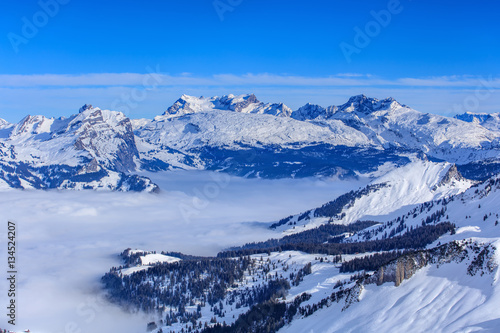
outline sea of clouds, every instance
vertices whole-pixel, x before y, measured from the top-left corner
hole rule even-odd
[[[367,181],[344,181],[329,179],[266,180],[231,177],[211,172],[187,171],[147,174],[163,189],[159,194],[86,191],[61,191],[11,190],[0,193],[0,242],[2,256],[0,263],[3,272],[7,271],[6,245],[8,220],[16,222],[17,249],[17,316],[16,327],[8,327],[6,314],[1,314],[0,327],[18,331],[29,329],[34,333],[99,332],[144,332],[147,322],[156,318],[139,313],[132,314],[106,301],[99,278],[112,267],[120,265],[118,254],[128,247],[146,250],[175,251],[197,255],[213,255],[227,247],[278,236],[266,227],[267,223],[320,205],[347,191],[363,186]],[[4,277],[0,281],[1,299],[6,301],[7,281]]]

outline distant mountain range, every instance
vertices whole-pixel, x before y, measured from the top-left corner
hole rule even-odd
[[[362,95],[353,96],[343,105],[325,107],[308,104],[294,111],[282,103],[262,103],[253,94],[204,98],[183,95],[161,115],[151,119],[130,119],[120,112],[100,109],[91,105],[84,105],[77,114],[67,118],[51,118],[28,115],[15,125],[0,119],[0,188],[73,189],[101,189],[125,191],[158,191],[158,186],[146,177],[137,175],[140,171],[155,171],[177,169],[215,170],[246,177],[283,178],[322,176],[355,177],[361,173],[373,172],[383,165],[401,166],[410,162],[409,155],[415,155],[424,160],[443,161],[455,164],[464,176],[471,179],[484,179],[500,171],[500,127],[499,114],[478,114],[466,113],[452,118],[419,112],[390,98],[380,100]]]

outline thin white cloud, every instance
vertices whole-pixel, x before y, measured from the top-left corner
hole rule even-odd
[[[447,76],[423,78],[406,78],[386,79],[367,74],[347,73],[341,73],[332,76],[318,77],[313,77],[264,73],[255,74],[251,73],[239,75],[233,74],[217,74],[205,77],[184,73],[173,75],[161,73],[157,69],[150,69],[148,73],[112,73],[66,74],[6,75],[0,75],[0,87],[12,88],[19,87],[46,87],[119,86],[193,86],[282,86],[305,87],[364,87],[368,86],[375,87],[389,86],[400,87],[409,87],[413,86],[426,87],[478,87],[485,86],[492,89],[500,89],[500,78],[494,77],[466,76]]]
[[[361,94],[381,99],[391,97],[419,111],[450,116],[467,111],[478,112],[500,112],[500,77],[482,77],[466,75],[419,78],[409,78],[385,79],[367,74],[343,73],[328,77],[311,77],[264,73],[239,75],[231,74],[220,74],[207,77],[200,77],[190,73],[182,73],[178,75],[160,74],[159,68],[146,70],[153,74],[124,73],[65,75],[48,74],[42,75],[0,75],[0,117],[10,122],[17,122],[28,114],[40,114],[51,117],[69,116],[77,112],[80,106],[87,103],[106,109],[121,111],[131,118],[152,118],[162,113],[183,94],[198,96],[220,96],[230,94],[239,94],[254,93],[260,101],[273,103],[282,102],[295,110],[307,103],[319,104],[323,106],[344,104],[350,96]]]

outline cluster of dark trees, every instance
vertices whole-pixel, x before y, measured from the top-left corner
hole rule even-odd
[[[277,277],[270,279],[265,283],[249,288],[248,287],[241,290],[234,290],[227,297],[229,306],[235,305],[236,308],[244,307],[248,307],[273,298],[285,296],[287,290],[290,289],[290,283],[285,279],[280,277]]]
[[[378,191],[382,188],[387,187],[386,183],[377,184],[369,185],[359,190],[351,191],[340,196],[334,200],[327,203],[322,206],[322,207],[315,209],[314,214],[315,217],[332,217],[341,218],[343,217],[341,213],[344,208],[348,208],[352,206],[355,200],[367,195],[370,193]]]
[[[411,251],[405,251],[395,251],[380,253],[376,253],[372,255],[354,259],[349,261],[343,262],[340,268],[341,273],[361,271],[373,271],[393,260]]]
[[[142,251],[132,252],[132,248],[127,248],[127,249],[123,251],[120,255],[124,264],[123,267],[129,267],[139,265],[141,264],[141,260],[140,257],[152,253],[156,253],[155,251],[151,252]]]
[[[310,299],[312,295],[304,293],[293,300],[295,301],[288,304],[271,299],[253,306],[249,311],[239,316],[237,320],[232,325],[222,324],[218,323],[211,327],[207,327],[200,331],[194,331],[194,333],[245,333],[249,332],[262,333],[274,333],[291,321],[299,309],[301,303]]]
[[[415,249],[422,248],[431,243],[447,232],[453,232],[455,228],[454,224],[448,222],[445,222],[434,225],[427,225],[409,230],[402,235],[391,238],[363,242],[343,243],[292,243],[286,244],[276,247],[248,249],[244,249],[220,252],[217,256],[221,258],[244,256],[265,252],[288,251],[294,250],[309,253],[325,254],[329,255],[350,254],[368,252],[389,251],[401,249]]]
[[[355,200],[360,198],[370,193],[375,192],[382,188],[387,187],[386,183],[377,184],[369,185],[361,189],[355,191],[351,191],[342,195],[318,208],[305,212],[298,217],[298,221],[308,218],[311,214],[315,217],[321,217],[340,218],[344,217],[342,210],[350,207],[354,204]],[[270,226],[271,229],[274,229],[280,226],[288,223],[292,220],[294,216],[289,216],[275,223]]]
[[[298,286],[303,280],[304,276],[308,275],[312,273],[312,266],[310,262],[309,262],[301,269],[295,274],[292,272],[290,275],[290,280],[292,281],[292,285],[294,286]]]
[[[178,322],[189,325],[193,328],[202,329],[198,320],[201,316],[201,308],[209,304],[214,316],[211,323],[217,323],[217,318],[224,318],[229,308],[249,307],[285,296],[290,286],[289,280],[278,274],[267,274],[272,270],[278,269],[280,263],[285,273],[289,268],[284,261],[272,262],[261,258],[257,265],[257,260],[249,257],[231,258],[215,258],[189,259],[188,256],[182,256],[187,259],[173,263],[161,263],[144,270],[138,271],[128,275],[121,274],[120,269],[115,267],[102,277],[102,281],[109,294],[111,300],[133,309],[139,309],[147,312],[158,311],[166,314],[161,323],[168,326]],[[244,288],[230,289],[243,281],[245,270],[253,276],[253,282],[261,281]],[[311,263],[303,268],[291,274],[302,277],[311,272]],[[194,311],[187,311],[188,306],[197,309]]]
[[[110,298],[114,301],[133,306],[147,312],[158,310],[162,310],[166,307],[177,307],[176,316],[181,316],[185,314],[187,305],[193,306],[198,299],[202,304],[208,303],[212,306],[225,297],[227,289],[242,278],[251,261],[249,257],[241,257],[237,259],[213,258],[205,258],[201,260],[185,260],[173,263],[163,263],[157,264],[145,270],[138,271],[128,275],[122,275],[115,267],[102,277],[102,281],[109,292]]]
[[[357,275],[355,281],[356,279],[356,284],[352,287],[344,289],[342,286],[335,291],[328,297],[322,299],[318,302],[313,304],[309,304],[298,308],[298,312],[301,316],[306,317],[310,316],[315,312],[325,307],[328,307],[331,303],[336,302],[346,301],[346,305],[344,305],[343,310],[349,306],[349,298],[353,298],[353,302],[355,298],[352,297],[355,292],[355,290],[362,282],[366,276],[364,275]]]
[[[446,214],[447,208],[448,203],[454,200],[454,196],[447,199],[446,198],[435,201],[431,201],[420,204],[405,214],[385,223],[376,228],[372,228],[365,230],[363,230],[358,233],[358,237],[363,240],[369,240],[381,234],[383,239],[392,237],[408,228],[406,220],[410,218],[414,218],[423,213],[428,213],[436,206],[442,206],[442,208],[423,219],[421,225],[424,226],[430,224],[436,224],[441,222],[446,215],[446,220],[448,217]]]
[[[240,247],[234,247],[228,250],[229,252],[247,249],[264,249],[282,246],[287,244],[310,243],[340,242],[341,238],[334,237],[346,233],[351,233],[359,231],[379,223],[372,221],[358,221],[349,225],[329,224],[325,224],[313,229],[290,235],[285,236],[279,239],[271,239],[261,242],[248,243]]]

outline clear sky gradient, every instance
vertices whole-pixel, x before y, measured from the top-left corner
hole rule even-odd
[[[498,112],[500,81],[500,25],[498,19],[500,4],[495,1],[354,1],[279,1],[247,0],[117,1],[44,0],[38,1],[3,2],[0,23],[0,117],[14,122],[27,114],[68,115],[77,111],[81,103],[90,103],[105,108],[115,107],[134,117],[151,117],[162,112],[183,93],[206,96],[255,92],[257,97],[266,102],[283,102],[294,109],[308,102],[326,105],[343,103],[350,95],[361,93],[380,98],[391,96],[421,111],[451,115],[461,111]],[[152,89],[149,71],[155,72],[163,78]],[[128,103],[124,96],[133,92],[139,97]]]

